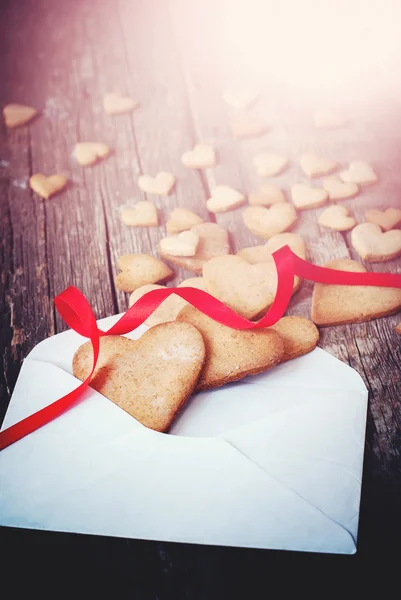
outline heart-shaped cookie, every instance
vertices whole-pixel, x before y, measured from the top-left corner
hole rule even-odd
[[[280,202],[286,202],[286,198],[281,188],[278,186],[271,184],[262,184],[260,187],[260,191],[256,192],[251,192],[248,197],[248,201],[251,206],[267,206],[267,207]]]
[[[124,97],[117,93],[109,93],[104,96],[103,101],[103,105],[105,112],[109,115],[116,115],[125,114],[133,110],[138,104],[136,100],[130,97]]]
[[[284,354],[280,362],[284,362],[298,357],[308,353],[315,348],[319,340],[319,331],[313,322],[306,318],[295,316],[287,316],[282,318],[274,325],[270,328],[278,332],[284,344]]]
[[[148,201],[139,201],[133,206],[129,206],[123,207],[121,214],[122,222],[129,226],[150,227],[158,226],[158,214],[156,206],[152,203]]]
[[[164,263],[155,257],[145,254],[128,254],[120,257],[118,264],[122,272],[118,274],[115,280],[116,287],[123,292],[132,292],[136,289],[146,284],[167,281],[174,277],[174,272]]]
[[[270,208],[266,208],[262,206],[250,206],[245,209],[242,214],[245,226],[255,235],[267,239],[292,227],[297,218],[295,207],[288,203],[279,203],[274,205]]]
[[[191,257],[195,256],[199,243],[199,237],[197,233],[192,230],[184,231],[176,235],[165,237],[160,240],[160,251],[162,255],[168,254],[174,256]]]
[[[287,244],[293,252],[303,259],[306,259],[306,248],[305,243],[302,237],[295,233],[286,232],[278,234],[272,237],[263,245],[244,248],[237,253],[237,256],[239,256],[251,264],[255,264],[268,261],[270,256],[277,250]]]
[[[317,283],[314,287],[312,299],[312,320],[318,325],[324,326],[363,322],[395,313],[401,308],[401,289],[367,286],[330,285]],[[334,259],[323,266],[328,268],[356,272],[366,272],[365,268],[357,262],[349,259]]]
[[[57,174],[49,176],[46,176],[40,173],[38,173],[30,177],[29,182],[31,189],[40,196],[45,199],[47,199],[64,189],[67,184],[67,179],[64,175]]]
[[[245,196],[240,192],[226,185],[218,185],[212,192],[210,199],[206,202],[208,210],[214,213],[219,213],[228,211],[236,208],[245,202]]]
[[[291,191],[292,200],[295,206],[300,210],[313,208],[321,206],[327,202],[328,194],[325,189],[314,187],[304,184],[296,184],[292,186]]]
[[[189,323],[173,322],[161,324],[146,331],[138,341],[119,336],[106,336],[100,338],[100,351],[97,366],[91,379],[90,386],[120,407],[145,426],[160,432],[167,431],[178,413],[183,407],[195,388],[205,360],[205,346],[201,333]],[[93,359],[92,345],[88,342],[79,347],[73,358],[73,375],[83,382],[90,373]]]
[[[285,170],[288,165],[288,160],[285,156],[278,154],[274,153],[270,153],[264,152],[265,153],[260,153],[254,156],[252,162],[257,171],[258,175],[264,177],[269,177],[277,175],[281,173]]]
[[[396,332],[401,335],[401,323],[399,323],[396,327]]]
[[[278,364],[283,356],[284,346],[279,334],[271,328],[266,328],[255,331],[241,331],[229,328],[209,318],[191,305],[187,305],[178,315],[177,322],[185,322],[194,325],[202,334],[206,348],[206,358],[196,390],[203,390],[218,387],[230,382],[239,380],[250,374],[256,374],[267,370]]]
[[[241,139],[251,138],[258,137],[264,134],[269,130],[266,124],[253,117],[249,115],[245,114],[238,118],[233,122],[231,126],[233,134],[236,138]]]
[[[213,295],[237,313],[249,319],[259,318],[265,313],[274,300],[277,288],[277,272],[273,257],[269,256],[264,263],[250,264],[239,256],[227,255],[214,258],[207,262],[203,268],[203,277],[206,291]],[[299,279],[294,285],[294,291],[299,283]]]
[[[346,120],[343,115],[334,109],[328,108],[322,108],[315,112],[314,118],[316,127],[321,128],[336,128],[344,126],[346,124]]]
[[[353,182],[345,183],[341,181],[338,177],[334,176],[330,176],[323,180],[323,188],[328,192],[330,201],[347,199],[353,197],[358,194],[359,190],[359,186]]]
[[[327,208],[319,215],[318,220],[319,225],[328,228],[338,231],[346,231],[352,229],[357,224],[354,218],[349,216],[349,210],[343,206],[334,205]]]
[[[90,166],[96,163],[100,160],[108,156],[111,152],[110,148],[106,144],[95,142],[82,142],[75,145],[74,151],[74,155],[78,163],[82,166]]]
[[[240,90],[228,90],[223,93],[223,97],[226,103],[236,109],[244,109],[248,107],[254,103],[258,95],[254,90],[250,89],[244,89]]]
[[[167,232],[170,234],[176,234],[189,229],[204,222],[203,219],[195,213],[185,208],[178,207],[173,209],[167,222],[166,225]]]
[[[159,245],[158,250],[163,258],[194,273],[202,273],[203,265],[213,257],[223,255],[229,254],[230,250],[228,235],[226,231],[218,225],[214,223],[202,223],[190,229],[199,236],[199,242],[196,254],[192,257],[177,257],[162,252]]]
[[[355,183],[361,185],[368,185],[376,183],[378,179],[376,174],[370,164],[364,161],[357,160],[351,162],[348,169],[341,172],[339,174],[340,179],[344,182],[348,182]]]
[[[8,128],[13,128],[24,125],[28,123],[37,115],[37,111],[33,108],[29,106],[14,103],[10,103],[3,108],[3,116],[5,124]]]
[[[161,323],[175,320],[179,312],[188,303],[184,300],[175,294],[172,294],[162,302],[159,306],[148,318],[144,323],[150,327]],[[146,293],[154,289],[166,289],[165,286],[149,284],[136,289],[131,295],[129,301],[129,305],[130,307],[140,298]],[[202,277],[196,277],[183,280],[177,287],[190,287],[204,290],[204,283]]]
[[[300,165],[302,169],[309,178],[318,177],[328,174],[334,171],[337,167],[337,163],[329,158],[323,157],[313,153],[303,153],[300,158]]]
[[[365,218],[367,222],[374,223],[380,226],[384,231],[388,231],[399,226],[401,223],[401,209],[393,208],[389,208],[383,211],[376,209],[372,209],[366,210],[365,214]]]
[[[138,180],[138,185],[140,189],[146,193],[157,195],[165,196],[169,194],[173,187],[175,183],[176,179],[174,175],[168,172],[161,171],[154,177],[147,175],[141,175]]]
[[[364,261],[371,262],[384,262],[395,258],[401,255],[401,230],[393,230],[386,232],[382,232],[381,228],[377,225],[372,223],[362,223],[354,228],[351,235],[351,241],[354,248]]]
[[[199,169],[208,168],[216,166],[216,157],[215,152],[212,146],[205,144],[196,144],[194,149],[186,152],[182,155],[182,161],[183,165],[190,168]]]

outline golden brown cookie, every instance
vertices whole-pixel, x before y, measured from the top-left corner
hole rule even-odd
[[[330,201],[347,199],[353,197],[357,195],[359,191],[359,187],[356,183],[352,182],[342,182],[341,179],[334,175],[329,177],[328,177],[323,180],[323,188],[328,192]]]
[[[308,319],[302,317],[292,316],[285,316],[274,325],[271,328],[278,332],[284,343],[284,353],[280,362],[284,362],[290,360],[308,353],[316,347],[319,340],[319,332],[315,324]]]
[[[263,245],[244,248],[236,253],[239,256],[251,264],[255,264],[268,261],[270,260],[270,256],[281,247],[288,245],[292,251],[302,259],[306,259],[306,247],[303,238],[298,234],[290,232],[284,232],[276,235],[272,237]]]
[[[288,160],[285,156],[275,153],[262,152],[258,154],[253,157],[252,162],[257,171],[258,175],[262,177],[268,177],[275,176],[283,172],[287,168],[288,164]]]
[[[277,234],[285,231],[291,228],[294,224],[297,218],[296,210],[291,204],[284,202],[280,202],[268,208],[261,206],[250,206],[245,209],[242,214],[244,223],[248,230],[256,236],[268,239]]]
[[[338,205],[332,205],[325,209],[319,216],[317,220],[319,225],[336,231],[347,231],[355,227],[356,223],[355,219],[349,215],[349,211],[346,207]]]
[[[357,253],[361,256],[362,259],[368,262],[383,262],[394,259],[401,255],[401,230],[394,230],[383,232],[379,225],[371,223],[363,223],[358,225],[352,230],[351,239],[352,244]]]
[[[5,124],[8,128],[13,128],[18,127],[24,125],[28,123],[37,115],[37,110],[29,106],[14,103],[10,103],[3,108],[3,116]]]
[[[192,393],[197,383],[205,358],[205,346],[202,336],[198,330],[188,323],[173,322],[158,325],[146,331],[138,341],[119,336],[106,336],[101,338],[99,359],[90,383],[90,386],[123,409],[144,425],[157,431],[167,431],[178,413]],[[73,375],[83,382],[89,374],[92,366],[93,354],[92,345],[88,342],[79,347],[73,358]]]
[[[78,163],[82,166],[91,166],[95,164],[100,160],[107,157],[110,154],[111,150],[106,144],[97,142],[82,142],[76,144],[74,150],[74,155]]]
[[[329,174],[335,170],[337,166],[336,162],[326,157],[323,157],[313,153],[305,153],[300,156],[300,165],[305,174],[310,178],[319,177],[323,175]]]
[[[243,378],[247,375],[259,373],[267,370],[279,363],[283,356],[284,344],[279,334],[270,328],[266,328],[255,331],[241,331],[229,328],[211,319],[192,306],[188,305],[181,310],[177,318],[178,322],[184,321],[193,325],[201,332],[205,343],[206,353],[206,358],[196,390],[203,390],[220,386]]]
[[[46,176],[40,173],[36,173],[30,177],[29,183],[32,190],[44,199],[48,199],[52,196],[56,194],[66,187],[68,181],[66,177],[59,174],[55,174],[50,176]]]
[[[251,206],[263,206],[268,207],[274,204],[282,202],[286,202],[286,198],[284,193],[280,187],[276,185],[266,183],[260,185],[260,191],[251,192],[248,197],[248,201]]]
[[[158,225],[158,214],[156,206],[152,203],[148,201],[140,201],[132,206],[126,206],[122,208],[121,216],[123,223],[129,226],[140,227],[153,227]]]
[[[401,209],[393,208],[389,208],[383,211],[376,209],[370,209],[366,210],[365,214],[365,218],[367,222],[373,223],[379,225],[384,231],[388,231],[399,226],[401,223]]]
[[[204,222],[203,219],[195,213],[185,208],[178,207],[174,208],[170,215],[169,219],[166,224],[167,232],[170,234],[176,234],[189,229]]]
[[[146,174],[142,175],[138,178],[138,185],[140,189],[146,193],[157,195],[166,196],[170,193],[174,186],[176,181],[176,177],[172,174],[168,172],[161,171],[154,177]]]
[[[312,319],[315,324],[324,326],[363,322],[398,312],[401,307],[401,289],[370,286],[354,286],[323,284],[317,283],[314,287],[312,299]],[[328,268],[349,271],[357,273],[366,272],[365,268],[357,262],[349,259],[334,259],[323,266]]]
[[[136,289],[146,284],[168,281],[174,277],[174,272],[164,263],[155,257],[145,254],[132,254],[124,255],[119,258],[119,267],[122,272],[118,274],[115,280],[116,287],[120,290],[126,292],[132,292]]]
[[[401,323],[399,323],[396,327],[396,332],[401,335]]]

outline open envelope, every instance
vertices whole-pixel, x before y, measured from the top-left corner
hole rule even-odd
[[[146,428],[121,409],[92,389],[85,391],[80,402],[62,416],[2,451],[0,455],[0,525],[143,539],[234,546],[352,554],[356,548],[368,392],[360,376],[352,369],[318,347],[311,354],[280,365],[265,373],[193,396],[167,435]],[[24,361],[3,426],[9,426],[74,389],[79,383],[71,374],[72,355],[84,339],[73,331],[67,331],[41,342]],[[100,328],[107,329],[117,320],[118,316],[100,320]],[[127,337],[137,338],[147,328],[143,327]]]

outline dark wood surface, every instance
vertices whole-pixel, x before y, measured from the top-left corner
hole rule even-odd
[[[76,285],[88,297],[98,318],[125,310],[128,298],[113,287],[118,255],[139,251],[157,255],[156,244],[165,233],[166,216],[174,206],[185,206],[229,229],[233,251],[260,242],[242,226],[241,209],[215,217],[207,212],[205,201],[215,184],[226,184],[248,193],[259,183],[251,161],[256,151],[281,151],[291,159],[291,168],[275,179],[286,191],[303,177],[297,162],[300,151],[318,151],[344,164],[358,158],[373,162],[381,181],[345,203],[362,223],[366,207],[401,206],[401,102],[383,85],[375,86],[370,96],[340,98],[349,117],[348,127],[335,130],[317,130],[312,123],[315,105],[310,96],[279,81],[247,74],[261,95],[249,112],[267,122],[271,131],[259,138],[239,142],[233,138],[229,125],[236,113],[222,101],[222,91],[239,84],[231,58],[219,41],[219,29],[224,23],[224,3],[145,0],[84,0],[78,1],[24,0],[0,2],[0,106],[12,101],[38,107],[42,115],[28,127],[0,131],[1,315],[0,345],[2,354],[0,419],[4,417],[23,358],[39,341],[66,328],[54,310],[53,299],[69,285]],[[356,557],[320,556],[110,539],[1,529],[0,535],[9,548],[10,564],[32,564],[33,559],[47,562],[58,572],[62,555],[76,568],[114,574],[128,579],[133,598],[189,598],[234,597],[238,577],[246,587],[283,569],[340,573],[380,564],[389,566],[396,555],[401,533],[401,344],[394,327],[401,319],[398,315],[362,324],[321,329],[320,346],[357,369],[370,390],[358,550]],[[120,206],[146,197],[135,184],[140,173],[156,174],[160,170],[172,171],[178,179],[174,192],[167,198],[153,198],[161,214],[161,227],[137,231],[121,224]],[[310,261],[320,264],[337,257],[358,258],[351,247],[349,235],[323,230],[315,223],[319,210],[303,211],[295,229],[306,238]],[[37,172],[63,172],[71,180],[67,190],[45,203],[28,188],[28,177]],[[184,168],[179,157],[201,139],[217,147],[218,167],[200,172]],[[71,154],[76,141],[103,141],[113,147],[113,155],[91,169],[78,166]],[[115,89],[139,99],[140,107],[130,115],[110,118],[102,110],[102,95]],[[305,282],[290,304],[289,314],[310,315],[312,285]],[[367,266],[377,271],[401,272],[400,260]],[[193,274],[177,268],[173,286]]]

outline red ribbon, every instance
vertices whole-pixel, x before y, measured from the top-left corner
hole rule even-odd
[[[256,322],[250,321],[236,313],[206,292],[193,288],[171,288],[152,290],[143,296],[107,331],[103,331],[98,328],[94,314],[87,300],[77,288],[71,286],[55,298],[56,308],[69,327],[81,335],[90,339],[93,347],[93,367],[87,379],[71,392],[42,409],[0,432],[0,451],[48,423],[72,407],[89,384],[98,360],[100,337],[106,335],[121,335],[131,332],[144,322],[165,299],[173,293],[179,296],[216,321],[232,328],[241,330],[262,328],[273,325],[284,315],[292,295],[294,276],[325,284],[375,286],[401,288],[401,274],[347,272],[313,265],[294,254],[289,247],[286,246],[273,253],[278,276],[277,291],[273,304],[263,318]]]

